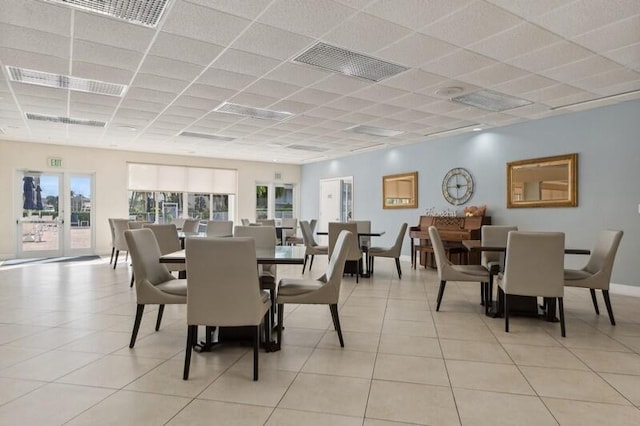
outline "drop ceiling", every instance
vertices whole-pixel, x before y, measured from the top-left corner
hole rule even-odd
[[[208,0],[171,0],[155,26],[144,26],[44,0],[0,0],[0,139],[138,151],[299,164],[429,140],[429,135],[496,127],[640,98],[640,2],[636,0],[340,0],[262,0],[240,1]],[[408,69],[377,82],[293,61],[320,42]],[[11,81],[9,67],[127,86],[124,96],[110,96]],[[496,112],[449,100],[483,90],[525,100],[528,105]],[[223,112],[225,102],[255,109],[292,113],[281,121],[246,117]],[[396,136],[381,136],[351,131],[358,126],[388,130]],[[106,123],[104,127],[76,125],[75,120]],[[62,118],[47,120],[29,120],[27,114]]]

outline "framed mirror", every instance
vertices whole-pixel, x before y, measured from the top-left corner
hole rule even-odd
[[[418,172],[411,173],[407,173],[383,176],[382,180],[383,190],[383,209],[418,208]]]
[[[578,153],[525,160],[507,163],[507,208],[542,207],[574,207],[578,205],[577,194],[578,181],[577,179]]]

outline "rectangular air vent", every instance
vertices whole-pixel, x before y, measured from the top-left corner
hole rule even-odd
[[[183,131],[185,132],[180,132],[180,136],[195,138],[212,140],[215,141],[222,141],[226,142],[235,140],[235,138],[231,137],[222,136],[213,134],[209,134]]]
[[[261,119],[280,121],[284,121],[294,116],[292,113],[259,108],[250,107],[226,102],[214,109],[215,111],[232,114]]]
[[[464,104],[491,111],[498,112],[528,105],[533,102],[524,99],[518,98],[487,90],[481,90],[479,91],[459,96],[451,99],[451,101]]]
[[[379,144],[375,144],[361,147],[353,149],[351,149],[351,152],[357,152],[372,149],[385,147],[387,145],[384,143],[377,143]]]
[[[26,117],[30,120],[42,121],[49,122],[65,124],[78,125],[90,126],[95,127],[106,127],[106,122],[97,121],[93,120],[87,120],[67,117],[57,116],[53,116],[38,114],[30,113],[26,112]]]
[[[11,81],[28,84],[85,92],[104,95],[121,97],[126,93],[127,86],[123,85],[63,75],[56,74],[10,66],[6,66]]]
[[[171,0],[43,0],[50,2],[59,4],[83,10],[105,15],[139,25],[150,27],[155,27]]]
[[[403,131],[400,131],[369,126],[363,125],[358,125],[345,130],[352,132],[361,134],[365,134],[374,136],[389,137],[397,136],[404,133]]]
[[[455,128],[439,131],[433,133],[425,134],[425,136],[442,136],[450,133],[470,131],[476,128],[478,128],[479,124],[475,123],[476,124],[462,126],[462,127]]]
[[[305,151],[318,152],[322,152],[329,151],[327,150],[329,149],[316,146],[293,144],[295,145],[290,145],[286,147],[289,149],[300,150]]]
[[[376,82],[380,81],[400,73],[406,71],[408,68],[381,60],[355,52],[319,42],[315,45],[294,59],[293,62],[303,63],[350,76],[357,77]]]

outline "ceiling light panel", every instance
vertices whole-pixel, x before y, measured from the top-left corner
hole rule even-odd
[[[250,107],[226,102],[215,108],[214,111],[226,113],[267,120],[284,121],[294,116],[294,114],[288,112]]]
[[[92,80],[69,76],[49,73],[11,66],[6,66],[7,71],[11,81],[22,83],[62,89],[112,96],[122,97],[126,92],[127,86],[95,80]]]
[[[211,140],[216,141],[220,141],[227,142],[235,140],[235,138],[231,137],[222,136],[213,134],[200,133],[184,131],[180,133],[180,136]]]
[[[294,59],[294,62],[303,63],[347,75],[361,78],[377,82],[398,74],[407,70],[408,68],[351,51],[323,43],[318,43]]]
[[[83,10],[105,15],[139,25],[150,27],[155,27],[171,0],[43,0],[48,2],[55,3]]]
[[[329,150],[326,148],[316,146],[302,145],[298,144],[295,144],[285,147],[289,149],[298,150],[316,152],[324,152]]]
[[[37,114],[27,112],[26,115],[27,119],[31,120],[49,122],[55,123],[77,125],[81,125],[95,127],[106,127],[106,122],[91,120],[82,119],[60,116],[53,116],[49,115]]]
[[[394,130],[376,127],[363,125],[359,125],[346,129],[348,131],[361,134],[365,134],[375,136],[390,137],[397,136],[404,133],[403,131]]]
[[[452,98],[451,101],[464,104],[491,111],[498,112],[520,107],[531,104],[532,102],[524,99],[518,98],[487,90],[482,90]]]

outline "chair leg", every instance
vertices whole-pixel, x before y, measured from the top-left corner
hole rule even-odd
[[[113,268],[115,271],[117,263],[118,260],[119,250],[116,250],[115,255],[115,257],[113,265]]]
[[[311,258],[309,267],[309,271],[311,271],[315,255],[311,255]]]
[[[566,337],[566,330],[564,312],[563,302],[563,298],[559,296],[558,301],[558,306],[560,319],[561,327],[561,335],[562,337]]]
[[[505,327],[505,332],[509,332],[509,307],[508,303],[509,299],[509,295],[505,293],[504,296],[504,307]]]
[[[303,266],[302,274],[304,274],[307,263],[308,258],[309,256],[305,254],[305,256]]]
[[[283,304],[278,304],[277,307],[278,324],[277,325],[277,347],[279,348],[281,347],[282,337],[283,320],[284,306]]]
[[[269,316],[270,322],[272,325],[275,321],[276,315],[276,299],[275,301],[276,296],[275,289],[271,289],[269,290],[270,294],[271,305],[269,309]]]
[[[440,306],[443,296],[445,290],[446,282],[445,280],[441,281],[437,298],[437,304],[436,311],[439,311]]]
[[[260,331],[260,327],[258,324],[254,329],[253,355],[253,380],[256,381],[258,380],[258,373],[259,351]]]
[[[155,331],[159,331],[160,326],[164,310],[165,305],[164,304],[160,304],[159,307],[157,319],[156,324]]]
[[[344,343],[342,334],[341,329],[338,312],[338,305],[336,304],[332,304],[331,303],[330,308],[336,331],[337,332],[341,347],[344,347]]]
[[[272,344],[271,337],[271,331],[273,328],[273,323],[270,319],[269,315],[267,314],[266,313],[263,319],[264,324],[263,329],[264,327],[264,338],[265,346],[269,351],[273,349],[270,346],[271,342]]]
[[[596,296],[595,289],[589,289],[596,314],[598,315],[600,314],[597,300]]]
[[[115,247],[112,247],[112,249],[110,261],[109,263],[112,264],[114,256],[115,251]]]
[[[132,348],[134,347],[136,340],[142,317],[144,310],[145,305],[143,304],[139,304],[137,305],[136,316],[134,322],[134,327],[133,329],[129,347]]]
[[[133,272],[132,271],[130,283],[130,288],[132,288],[134,284],[135,278],[135,276]]]
[[[609,291],[603,289],[602,292],[605,303],[610,320],[611,325],[615,326],[616,325],[613,313],[610,299],[609,295]]]
[[[395,261],[398,274],[400,279],[402,278],[402,274],[400,261],[399,258],[395,258]]]
[[[485,292],[485,315],[488,315],[489,311],[490,306],[491,308],[492,303],[492,299],[493,293],[492,289],[493,285],[493,274],[490,273],[489,277],[489,281],[486,283]]]
[[[190,365],[192,350],[194,342],[197,338],[197,325],[189,325],[188,328],[186,348],[185,355],[185,359],[183,375],[183,380],[188,380],[189,375]]]
[[[486,287],[486,283],[481,281],[480,286],[481,306],[485,306]]]

